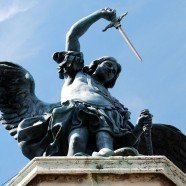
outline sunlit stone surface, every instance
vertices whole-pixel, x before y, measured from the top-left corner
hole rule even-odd
[[[162,156],[135,156],[121,157],[116,157],[104,158],[82,157],[45,157],[35,158],[13,179],[11,181],[8,185],[14,186],[12,185],[47,186],[52,185],[56,186],[60,185],[61,186],[95,186],[93,185],[108,186],[110,185],[115,186],[121,186],[125,185],[130,186],[137,186],[141,185],[148,186],[168,186],[177,185],[182,186],[186,184],[186,177],[184,173],[179,169],[170,161],[166,157]]]

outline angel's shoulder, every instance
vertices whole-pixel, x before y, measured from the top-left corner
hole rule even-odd
[[[58,66],[60,78],[62,79],[65,77],[63,76],[68,76],[75,77],[76,74],[83,69],[84,65],[83,53],[82,52],[66,51],[64,52],[56,52],[53,57],[53,59],[60,65]]]
[[[73,76],[70,76],[68,75],[64,77],[64,82],[63,87],[73,86],[73,87],[77,86],[75,87],[82,86],[84,84],[88,84],[87,81],[88,83],[88,79],[87,74],[86,74],[81,70],[77,71],[76,74],[75,72]]]

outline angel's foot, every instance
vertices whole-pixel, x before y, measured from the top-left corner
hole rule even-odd
[[[115,150],[113,156],[138,156],[139,154],[139,152],[137,151],[138,150],[132,147],[125,147],[123,148],[122,148]]]
[[[73,155],[74,156],[91,156],[87,154],[82,152],[79,152]]]
[[[109,157],[113,155],[114,153],[115,152],[108,148],[103,148],[98,152],[93,152],[92,155],[94,157]]]

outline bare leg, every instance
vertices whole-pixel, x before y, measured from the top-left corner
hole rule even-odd
[[[79,128],[75,129],[72,131],[71,132],[68,139],[69,143],[69,147],[67,156],[72,156],[77,153],[80,152],[81,152],[85,153],[88,139],[88,131],[86,127],[81,127],[83,128]]]
[[[107,132],[101,131],[97,133],[96,136],[96,142],[97,148],[99,152],[97,154],[96,152],[92,154],[94,155],[92,156],[110,156],[114,154],[113,149],[113,140],[112,136]]]

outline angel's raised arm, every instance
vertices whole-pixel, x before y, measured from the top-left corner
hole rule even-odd
[[[88,30],[90,26],[101,18],[103,18],[109,21],[111,21],[115,15],[115,11],[109,8],[105,8],[107,9],[102,9],[95,12],[91,14],[86,17],[85,17],[74,24],[67,33],[66,38],[66,45],[65,50],[68,51],[73,51],[80,52],[80,45],[79,38]]]
[[[61,52],[56,52],[53,56],[54,61],[56,61],[59,65],[58,70],[59,68],[59,74],[61,79],[65,78],[66,77],[72,77],[74,78],[76,73],[82,69],[84,65],[83,55],[80,51],[80,45],[79,38],[88,30],[90,26],[101,18],[103,18],[110,21],[114,18],[115,14],[115,10],[109,9],[111,8],[105,8],[107,9],[102,9],[95,12],[80,20],[73,25],[68,32],[66,36],[66,46],[65,51]]]

